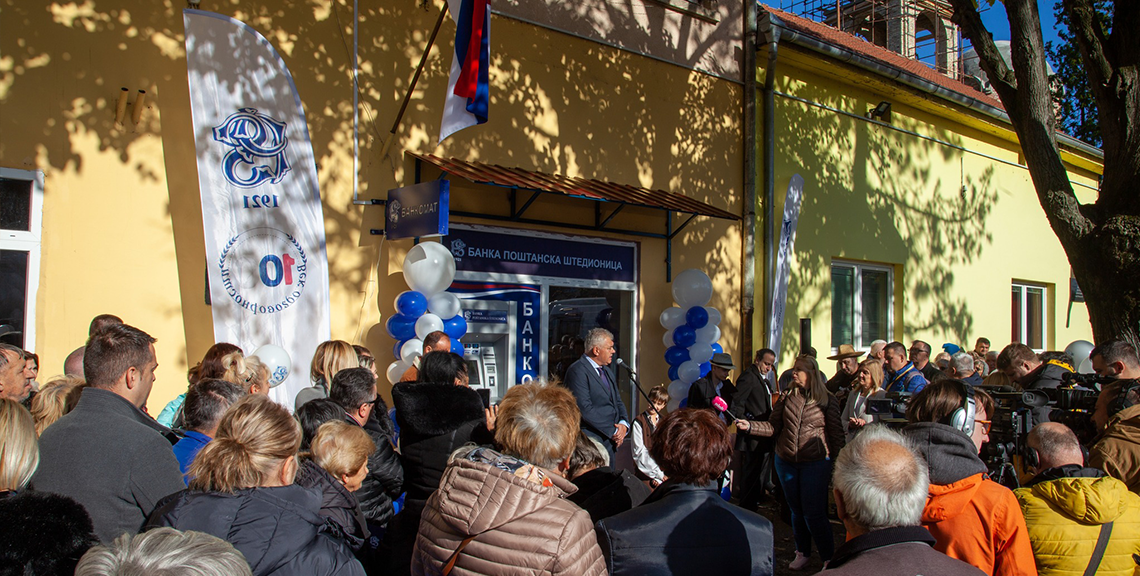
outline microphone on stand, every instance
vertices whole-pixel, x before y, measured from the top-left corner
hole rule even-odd
[[[630,378],[634,385],[634,387],[646,401],[648,406],[652,406],[653,404],[646,393],[641,388],[640,384],[632,367],[626,363],[620,357],[613,360],[617,367],[625,368],[629,374]]]

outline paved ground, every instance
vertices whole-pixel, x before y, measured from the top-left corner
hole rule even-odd
[[[759,512],[773,522],[774,534],[776,576],[801,576],[805,574],[813,574],[822,569],[822,562],[817,553],[812,556],[811,561],[804,571],[794,571],[789,569],[788,564],[795,557],[791,526],[780,519],[778,506],[762,506]],[[845,531],[841,523],[833,519],[832,524],[836,547],[845,541]]]

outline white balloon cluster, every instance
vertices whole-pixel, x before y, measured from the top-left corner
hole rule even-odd
[[[720,311],[706,305],[712,297],[712,284],[710,278],[701,270],[689,269],[677,274],[672,283],[672,293],[677,306],[666,309],[660,314],[660,322],[666,330],[663,341],[666,347],[665,359],[669,367],[669,377],[671,381],[668,389],[671,399],[669,405],[670,410],[676,409],[680,401],[687,396],[689,388],[693,382],[707,374],[711,367],[709,362],[714,354],[724,351],[718,342],[721,332],[718,326],[722,318]]]
[[[390,364],[386,372],[389,382],[395,384],[416,358],[422,354],[423,340],[432,332],[443,331],[452,339],[452,351],[462,355],[463,349],[460,339],[466,332],[467,324],[461,313],[460,300],[456,295],[445,291],[454,279],[456,268],[453,256],[442,244],[434,242],[424,242],[413,247],[406,256],[403,266],[404,277],[411,290],[400,293],[393,302],[397,313],[389,318],[386,324],[387,332],[398,341],[393,352],[397,360]]]

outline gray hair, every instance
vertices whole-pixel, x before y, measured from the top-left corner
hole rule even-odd
[[[950,364],[953,368],[956,374],[965,375],[975,371],[975,363],[973,357],[966,353],[962,352],[959,352],[951,356],[951,360]]]
[[[109,546],[95,546],[86,553],[79,562],[74,576],[140,576],[152,574],[161,574],[165,576],[253,576],[250,567],[242,554],[226,541],[206,533],[190,531],[182,532],[172,528],[162,527],[137,535],[122,534]]]
[[[595,347],[601,347],[607,339],[613,341],[613,333],[603,328],[597,327],[590,330],[587,334],[584,344],[584,348],[587,353]]]
[[[23,349],[6,343],[0,343],[0,369],[6,367],[9,361],[7,353],[6,355],[1,352],[11,352],[15,354],[17,360],[25,360],[25,355]]]
[[[873,425],[864,429],[840,452],[836,461],[833,481],[835,489],[842,495],[845,510],[854,523],[868,530],[919,525],[929,489],[929,476],[927,464],[914,448],[912,442],[901,434],[882,425]]]

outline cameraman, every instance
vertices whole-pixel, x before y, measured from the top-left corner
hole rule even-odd
[[[1020,385],[1023,390],[1034,390],[1058,388],[1062,383],[1064,374],[1073,372],[1072,367],[1060,360],[1050,360],[1045,362],[1029,347],[1020,343],[1012,343],[1003,349],[997,358],[997,368],[1008,376],[1015,384]],[[1049,414],[1052,408],[1047,405],[1033,409],[1033,425],[1050,421]]]
[[[1089,455],[1089,464],[1124,482],[1132,492],[1140,492],[1140,385],[1140,361],[1133,346],[1123,341],[1115,340],[1100,344],[1093,349],[1090,356],[1094,370],[1099,376],[1113,380],[1103,386],[1092,418],[1100,434]]]
[[[972,565],[993,576],[1037,575],[1032,550],[1024,520],[1016,499],[1011,491],[986,477],[987,468],[978,455],[981,444],[986,441],[993,404],[989,396],[980,390],[974,390],[960,380],[946,379],[928,385],[910,401],[906,413],[909,425],[903,430],[926,460],[929,470],[929,497],[922,515],[922,523],[936,539],[935,549]]]

